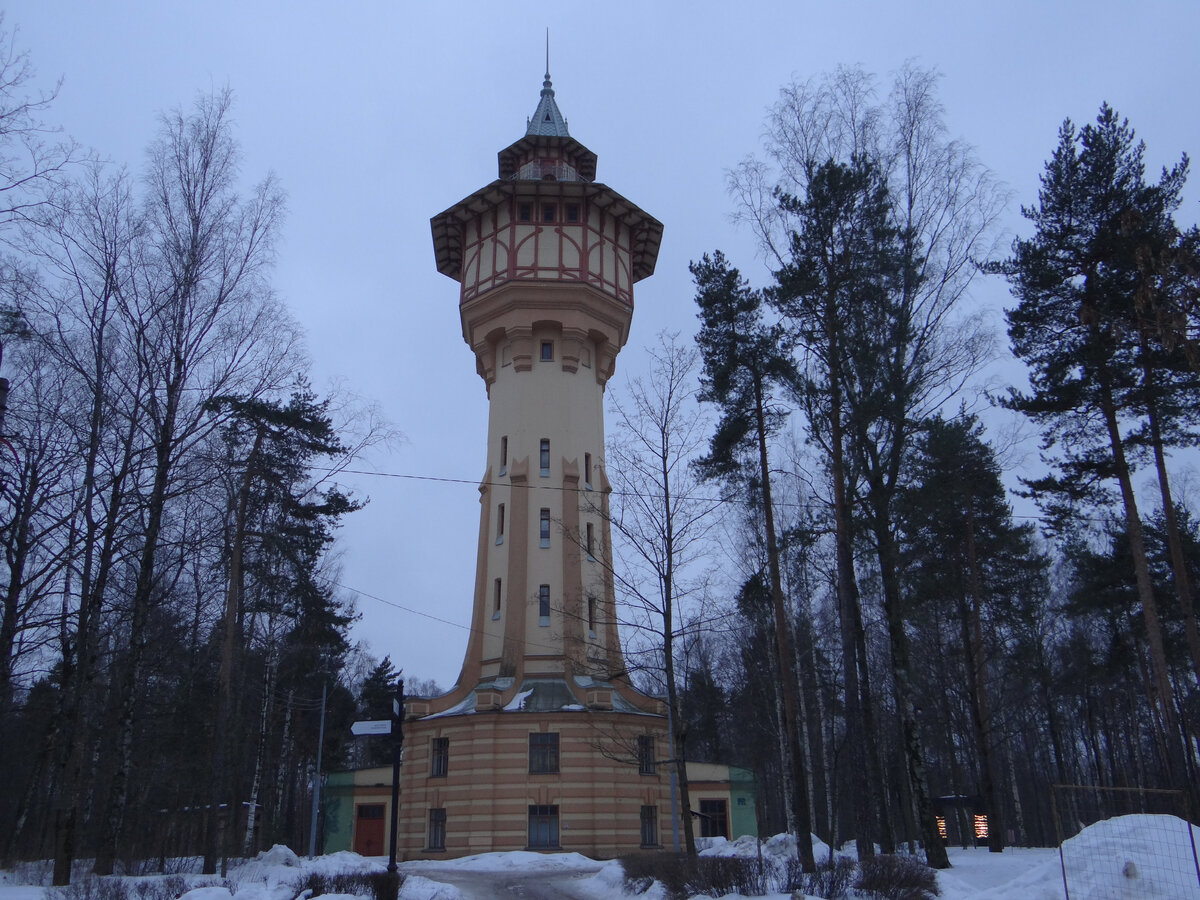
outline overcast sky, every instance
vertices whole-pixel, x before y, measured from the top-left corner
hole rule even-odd
[[[290,197],[274,286],[306,329],[318,389],[336,379],[379,404],[407,441],[368,467],[403,477],[360,477],[354,487],[372,502],[342,529],[343,585],[359,591],[356,636],[414,676],[454,683],[467,641],[487,414],[485,390],[460,331],[457,284],[435,271],[428,219],[496,177],[496,152],[521,137],[541,91],[547,25],[556,98],[574,136],[600,156],[597,177],[662,221],[665,231],[656,274],[637,286],[633,327],[612,390],[644,365],[643,349],[664,328],[695,332],[688,261],[719,247],[753,279],[767,276],[749,236],[732,227],[724,172],[759,147],[764,115],[783,84],[856,63],[877,74],[885,92],[892,71],[908,58],[942,73],[941,93],[951,134],[967,139],[1017,198],[1006,220],[1009,231],[1025,234],[1017,206],[1035,202],[1038,177],[1064,117],[1090,122],[1105,99],[1130,120],[1147,144],[1152,173],[1187,150],[1200,152],[1198,2],[1100,2],[917,3],[715,2],[470,3],[362,2],[80,2],[20,0],[8,5],[6,24],[30,52],[42,85],[63,80],[51,117],[80,142],[137,173],[161,111],[190,104],[198,92],[231,86],[247,184],[274,170]],[[1006,286],[992,281],[975,290],[1000,326]],[[1196,222],[1199,176],[1195,176],[1179,220]]]

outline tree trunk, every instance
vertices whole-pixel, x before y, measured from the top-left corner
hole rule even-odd
[[[812,848],[812,824],[808,814],[809,804],[805,788],[805,756],[798,729],[797,681],[792,648],[790,621],[784,600],[774,520],[766,439],[767,433],[762,385],[760,379],[755,380],[755,409],[762,488],[772,605],[774,616],[780,681],[783,698],[786,739],[789,749],[794,811],[797,819],[796,838],[798,855],[804,872],[816,872],[816,866]]]
[[[963,610],[963,641],[969,693],[972,699],[972,719],[980,762],[981,790],[989,825],[988,834],[989,852],[1000,853],[1004,848],[1004,830],[1003,810],[999,794],[999,779],[997,775],[997,757],[992,738],[992,722],[986,682],[987,673],[982,629],[983,580],[977,552],[973,514],[968,511],[965,523],[965,537],[971,596],[969,607]]]
[[[1114,470],[1120,486],[1130,547],[1133,558],[1138,598],[1142,607],[1143,619],[1150,651],[1153,695],[1163,724],[1158,730],[1167,782],[1173,787],[1183,788],[1183,763],[1180,744],[1180,731],[1175,709],[1162,628],[1148,563],[1142,526],[1111,390],[1109,373],[1104,369],[1100,374],[1102,409],[1113,455]]]

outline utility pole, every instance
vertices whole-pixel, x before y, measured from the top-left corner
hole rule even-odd
[[[405,711],[404,680],[399,678],[396,687],[396,694],[393,704],[393,725],[392,729],[393,743],[392,792],[390,816],[390,835],[389,840],[390,850],[388,872],[395,875],[397,868],[397,836],[400,770],[403,752],[403,723]]]
[[[321,786],[321,774],[327,686],[323,679],[320,715],[319,736],[317,748],[316,768],[314,772],[310,835],[308,857],[312,859],[315,855],[317,832],[317,826]]]

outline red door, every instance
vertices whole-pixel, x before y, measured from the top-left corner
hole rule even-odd
[[[356,820],[354,832],[353,850],[363,856],[384,856],[384,818],[385,804],[361,804],[356,807]]]

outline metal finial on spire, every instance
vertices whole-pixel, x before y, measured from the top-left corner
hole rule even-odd
[[[546,79],[549,80],[550,78],[549,51],[549,29],[547,25],[546,30]]]

